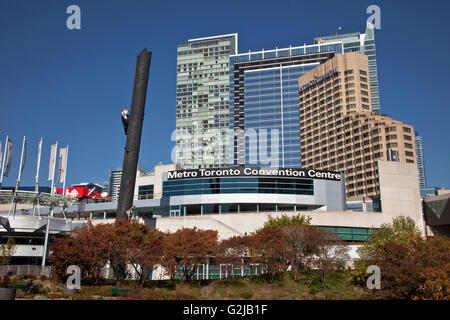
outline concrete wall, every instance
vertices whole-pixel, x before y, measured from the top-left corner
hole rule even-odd
[[[160,165],[155,166],[154,170],[155,174],[154,195],[154,197],[160,197],[162,196],[162,192],[163,174],[168,171],[173,171],[179,169],[179,168],[180,167],[175,164],[171,164],[167,165],[158,164]]]
[[[16,245],[14,255],[14,257],[37,257],[41,258],[43,255],[43,250],[44,246],[42,245]]]
[[[425,225],[423,216],[419,184],[416,164],[410,163],[391,162],[383,161],[378,161],[378,169],[380,189],[381,208],[383,213],[392,217],[405,216],[411,217],[415,222],[419,229],[425,234]]]
[[[239,236],[248,234],[263,226],[268,219],[269,215],[273,217],[278,217],[284,214],[288,216],[294,216],[301,212],[268,212],[270,213],[252,213],[230,214],[200,215],[195,216],[169,217],[156,218],[156,222],[155,227],[164,232],[174,232],[182,227],[189,228],[195,227],[206,230],[207,229],[217,230],[220,239],[225,239],[234,236]],[[391,223],[394,216],[388,213],[369,212],[331,211],[307,211],[300,214],[311,217],[311,225],[324,226],[358,227],[365,228],[378,228],[384,223]]]

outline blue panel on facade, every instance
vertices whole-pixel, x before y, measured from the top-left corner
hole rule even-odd
[[[245,109],[245,130],[254,129],[260,143],[255,147],[255,140],[247,138],[245,144],[245,165],[252,166],[268,165],[286,167],[300,167],[300,145],[298,99],[298,78],[318,65],[304,65],[249,72],[245,73],[245,89],[244,93]],[[261,143],[267,145],[267,153],[261,147]],[[273,141],[277,144],[272,145]]]

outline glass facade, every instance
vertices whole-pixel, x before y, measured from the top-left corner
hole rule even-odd
[[[310,195],[314,195],[313,180],[309,179],[273,178],[274,177],[267,178],[257,177],[253,178],[243,177],[237,178],[209,178],[163,181],[163,197],[204,194],[251,193],[289,194]]]
[[[323,226],[317,226],[318,229],[325,229],[332,232],[336,234],[336,237],[346,241],[367,241],[368,237],[377,229],[366,228],[350,227],[345,227]]]
[[[144,199],[151,199],[153,198],[154,190],[154,185],[144,185],[138,187],[138,198],[139,200]]]
[[[371,100],[373,112],[380,113],[380,104],[379,91],[377,67],[374,29],[373,25],[367,22],[366,30],[365,34],[353,33],[330,36],[315,38],[314,43],[325,43],[338,41],[342,41],[344,45],[344,53],[353,52],[359,52],[368,56]]]
[[[258,137],[258,145],[252,144],[252,139],[245,139],[245,166],[252,166],[267,165],[285,167],[300,167],[300,148],[298,78],[318,65],[314,64],[268,69],[261,69],[245,72],[245,109],[244,113],[245,125],[245,130],[254,129]],[[267,146],[267,153],[257,146]],[[271,141],[275,141],[276,145],[272,146]],[[274,135],[278,136],[275,140]]]
[[[177,82],[176,105],[176,163],[185,168],[201,168],[222,167],[227,165],[228,132],[229,122],[228,114],[229,96],[229,55],[237,53],[237,34],[232,34],[191,40],[178,46],[177,53]]]
[[[335,55],[343,52],[342,42],[319,44],[298,47],[294,47],[234,55],[230,57],[230,129],[235,133],[230,142],[231,149],[229,149],[230,165],[296,167],[301,165],[300,156],[298,96],[298,78],[302,75]],[[252,135],[257,136],[256,140],[248,137]],[[272,145],[272,141],[277,144]]]

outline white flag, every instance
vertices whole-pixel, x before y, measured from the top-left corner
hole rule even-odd
[[[21,169],[20,167],[18,179],[20,181],[25,165],[26,159],[26,141],[25,136],[23,142],[22,154]]]
[[[51,145],[50,159],[49,164],[49,175],[48,180],[53,180],[54,178],[55,169],[57,150],[57,144],[52,144],[54,145]]]
[[[64,183],[66,175],[67,154],[68,149],[67,147],[65,148],[61,148],[59,154],[59,160],[58,179],[58,183]]]
[[[37,183],[38,181],[38,180],[40,165],[41,156],[42,144],[43,140],[41,139],[38,146],[38,150],[37,165],[36,175],[35,177]]]
[[[6,163],[4,170],[4,176],[7,177],[8,177],[9,172],[12,158],[12,141],[8,138],[7,154],[7,158]]]

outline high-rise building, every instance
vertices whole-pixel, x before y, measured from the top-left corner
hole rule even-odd
[[[217,36],[193,39],[179,45],[177,49],[177,82],[176,105],[176,163],[184,168],[201,168],[222,167],[227,164],[228,154],[227,155],[229,136],[229,56],[238,52],[238,34],[228,34]]]
[[[416,133],[415,141],[416,157],[417,161],[418,173],[419,183],[420,187],[426,187],[425,167],[424,167],[423,146],[422,137],[420,136]]]
[[[311,45],[237,54],[230,56],[230,130],[234,133],[230,140],[230,165],[296,167],[300,167],[300,153],[298,97],[298,78],[335,55],[343,52],[342,42]]]
[[[107,194],[110,195],[109,190],[110,192],[109,183],[109,179],[107,182],[106,180],[103,184],[103,188],[104,192],[105,192],[109,193]]]
[[[380,104],[378,80],[376,57],[374,26],[369,22],[367,22],[365,34],[358,33],[338,34],[330,36],[319,37],[314,39],[314,43],[325,43],[338,41],[342,41],[344,46],[344,53],[355,52],[359,52],[368,56],[369,72],[369,80],[371,95],[372,111],[376,113],[380,113]]]
[[[110,171],[109,178],[109,185],[108,183],[109,188],[108,193],[113,201],[114,201],[118,200],[120,188],[122,173],[122,168],[118,168],[115,170]]]
[[[121,183],[122,173],[122,169],[123,168],[119,167],[115,169],[117,170],[111,170],[109,174],[109,180],[108,187],[109,189],[107,191],[109,195],[113,201],[117,201],[119,198],[120,187]],[[137,170],[137,176],[139,176],[146,171],[142,164],[138,163]]]
[[[300,133],[302,160],[302,167],[345,172],[347,198],[380,197],[378,161],[392,161],[408,163],[416,163],[416,158],[414,144],[414,132],[413,127],[385,116],[371,112],[368,60],[368,56],[358,53],[349,53],[342,55],[338,55],[315,68],[299,78]]]

